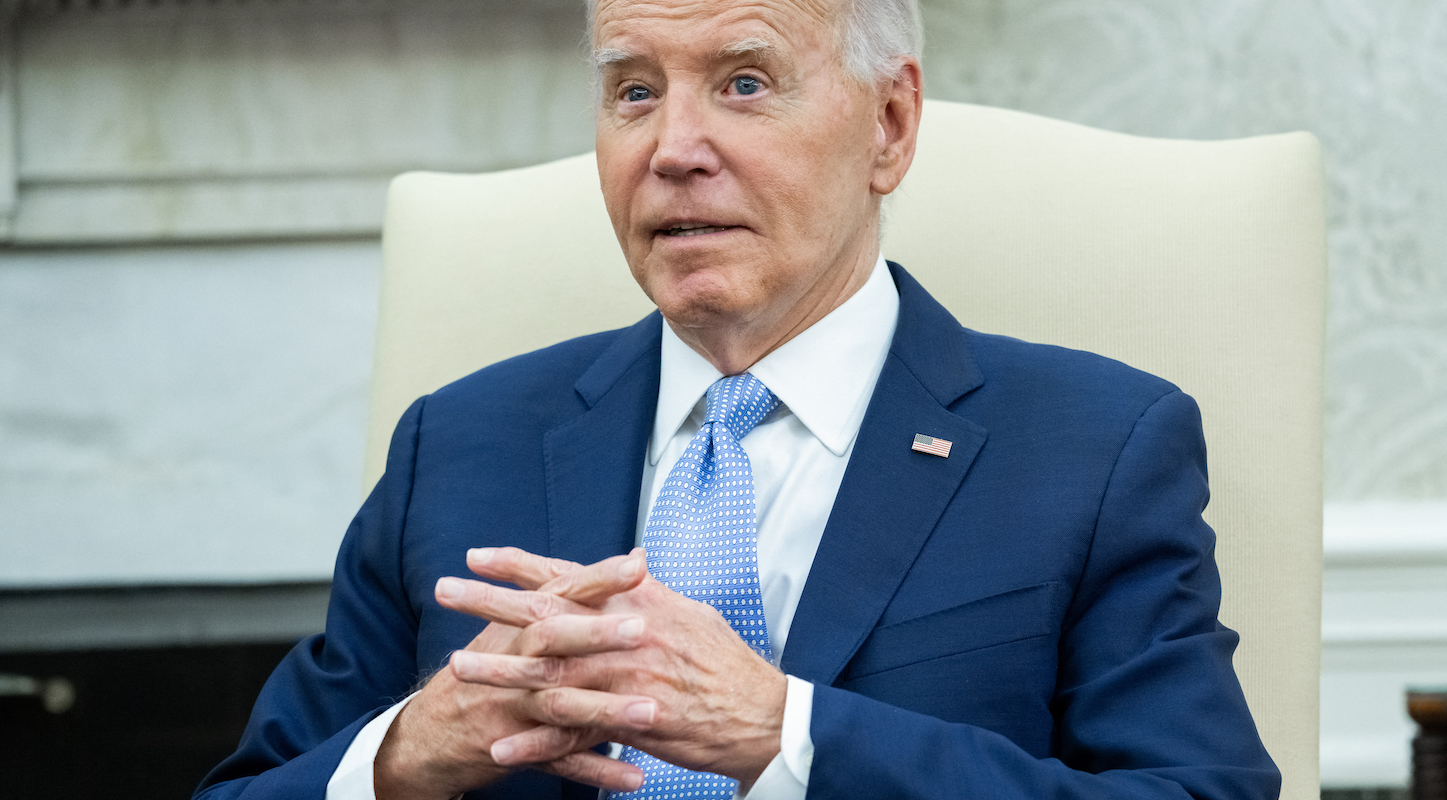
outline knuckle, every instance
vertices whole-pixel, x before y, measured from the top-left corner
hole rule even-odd
[[[487,669],[486,680],[491,683],[508,683],[512,677],[513,670],[511,661],[502,658],[490,659],[487,662]]]
[[[585,627],[585,639],[590,649],[595,650],[600,649],[610,642],[611,636],[609,630],[609,626],[597,624],[595,621]]]
[[[541,713],[546,721],[558,724],[562,720],[568,709],[566,696],[563,692],[555,690],[549,690],[538,693],[538,700]]]
[[[529,594],[527,601],[528,610],[534,619],[541,620],[556,616],[559,611],[557,597],[551,594],[535,592]]]
[[[542,659],[539,663],[537,679],[545,686],[557,686],[562,682],[564,671],[564,659],[550,657]]]
[[[604,767],[594,760],[576,755],[569,755],[562,759],[573,773],[584,779],[583,782],[590,783],[600,783],[605,776]]]
[[[539,758],[547,758],[567,755],[576,749],[580,738],[577,729],[566,727],[549,727],[546,738],[547,746],[545,750],[539,753]]]
[[[576,590],[577,578],[576,573],[560,573],[554,572],[552,577],[548,579],[544,588],[551,596],[569,596]]]
[[[529,631],[532,635],[530,650],[534,654],[548,653],[555,645],[558,637],[555,625],[547,621],[530,626]]]

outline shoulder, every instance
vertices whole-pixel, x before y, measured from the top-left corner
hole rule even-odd
[[[609,331],[576,338],[489,365],[438,389],[427,399],[430,407],[458,405],[473,407],[503,404],[528,404],[543,400],[562,391],[571,392],[572,386],[605,349],[617,338],[619,331]]]
[[[963,329],[962,333],[984,377],[986,385],[995,384],[997,390],[1046,398],[1068,398],[1090,402],[1150,402],[1180,389],[1169,381],[1114,359],[1094,353],[1053,345],[1028,342],[1015,338]]]
[[[1076,416],[1073,412],[1122,414],[1137,413],[1167,395],[1180,393],[1172,383],[1116,360],[1096,354],[1054,345],[1033,343],[1006,336],[983,333],[965,327],[900,266],[891,264],[900,297],[899,324],[891,351],[943,402],[960,397],[951,407],[970,406],[982,411],[997,407],[1005,416],[1029,417]]]
[[[494,363],[442,387],[426,398],[425,417],[434,419],[438,417],[476,419],[502,414],[512,419],[536,418],[543,419],[579,413],[587,405],[584,395],[593,383],[611,381],[631,367],[657,360],[660,323],[656,313],[629,327],[587,335]]]
[[[1186,440],[1201,441],[1199,410],[1194,401],[1171,382],[1111,358],[1059,346],[1031,343],[1008,337],[961,330],[983,379],[979,387],[962,398],[954,409],[986,427],[995,442],[1025,449],[1041,448],[1051,452],[1093,452],[1104,459],[1121,450],[1142,420],[1151,416]]]

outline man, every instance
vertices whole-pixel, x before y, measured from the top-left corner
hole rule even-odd
[[[1215,620],[1220,589],[1201,512],[1207,496],[1196,406],[1173,386],[1102,358],[967,332],[878,249],[880,203],[909,169],[921,107],[916,8],[906,0],[599,0],[591,21],[599,77],[598,164],[607,207],[633,275],[662,312],[626,330],[586,337],[490,367],[415,403],[397,426],[385,475],[355,520],[340,553],[326,635],[299,644],[264,689],[239,752],[208,776],[204,796],[450,797],[468,790],[499,797],[667,797],[1275,797],[1280,781],[1256,734],[1229,662],[1236,638]]]

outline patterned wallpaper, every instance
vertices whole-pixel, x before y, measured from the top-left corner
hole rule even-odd
[[[923,0],[926,20],[926,83],[929,96],[1015,108],[1129,133],[1182,138],[1222,138],[1305,129],[1322,138],[1326,160],[1331,269],[1326,386],[1326,493],[1328,500],[1447,498],[1447,3],[1442,0],[982,0]]]

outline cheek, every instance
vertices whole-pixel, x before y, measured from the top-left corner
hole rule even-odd
[[[828,188],[821,180],[819,157],[807,147],[800,147],[796,142],[780,143],[767,157],[750,159],[748,182],[771,207],[773,212],[783,214],[779,222],[798,221],[815,215]]]
[[[640,170],[646,173],[649,163],[649,138],[646,131],[636,126],[615,126],[605,130],[600,126],[595,139],[596,153],[601,183],[606,194],[613,190],[624,190],[638,182]]]
[[[801,229],[800,233],[819,232],[833,227],[844,212],[845,204],[858,193],[851,164],[846,164],[833,155],[825,156],[816,151],[801,148],[792,153],[790,158],[781,164],[771,191],[778,198],[780,210],[785,213],[791,227]]]
[[[635,245],[636,233],[632,228],[633,210],[632,203],[637,194],[636,190],[639,180],[626,155],[611,149],[600,147],[598,151],[599,183],[608,215],[625,254]]]
[[[843,205],[851,203],[863,192],[867,193],[871,175],[872,127],[846,117],[831,116],[819,119],[818,123],[775,142],[777,156],[771,159],[784,189],[803,210],[816,218],[834,215]]]

